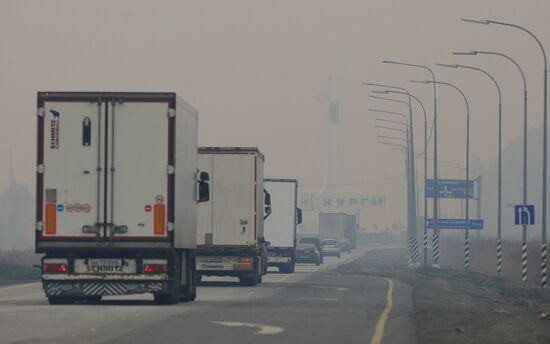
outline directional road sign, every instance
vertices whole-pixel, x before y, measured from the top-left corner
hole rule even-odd
[[[465,219],[438,219],[438,229],[466,229],[466,225],[467,223]],[[474,230],[482,230],[484,226],[484,219],[469,219],[469,229]],[[427,228],[434,228],[434,219],[427,219]]]
[[[535,209],[534,205],[515,205],[514,207],[515,219],[515,225],[534,225],[535,223]]]
[[[438,198],[451,198],[466,199],[466,189],[468,188],[468,193],[470,199],[474,198],[474,181],[472,180],[468,181],[459,179],[438,179]],[[426,182],[426,195],[430,198],[434,198],[434,180],[429,178]]]

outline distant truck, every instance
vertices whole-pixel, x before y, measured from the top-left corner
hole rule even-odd
[[[80,300],[99,301],[103,296],[152,293],[157,304],[168,304],[194,300],[196,296],[195,265],[197,202],[208,201],[208,174],[198,170],[197,157],[197,111],[174,93],[74,92],[39,92],[37,98],[36,225],[35,252],[44,254],[41,263],[43,288],[50,304],[65,304]]]
[[[210,180],[211,200],[198,206],[198,211],[197,252],[196,267],[199,279],[203,276],[229,276],[238,277],[241,284],[254,286],[262,282],[262,276],[267,273],[267,253],[264,235],[264,218],[270,215],[270,196],[264,191],[263,182],[264,156],[257,148],[231,147],[202,147],[198,149],[199,161],[199,170],[209,172]]]
[[[319,213],[319,236],[321,240],[326,239],[340,239],[347,238],[348,218],[345,213]]]
[[[298,182],[294,179],[266,179],[264,181],[264,187],[271,196],[271,203],[273,210],[271,216],[264,222],[264,230],[266,241],[270,244],[267,248],[268,254],[268,266],[273,266],[278,268],[281,273],[290,273],[294,272],[296,260],[296,226],[302,222],[302,217],[301,210],[297,208],[297,198]]]

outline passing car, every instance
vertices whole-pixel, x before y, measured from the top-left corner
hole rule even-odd
[[[321,256],[321,259],[320,263],[323,264],[324,254],[322,246],[321,241],[318,237],[302,237],[299,241],[298,243],[310,243],[315,245]]]
[[[318,265],[322,264],[322,256],[315,244],[311,243],[298,243],[296,247],[296,263],[312,263]]]
[[[345,239],[338,239],[338,242],[340,246],[340,251],[343,252],[351,253],[352,251],[352,245],[349,239],[343,238]]]
[[[321,241],[324,256],[335,256],[339,259],[341,254],[340,249],[340,245],[337,239],[325,239]]]

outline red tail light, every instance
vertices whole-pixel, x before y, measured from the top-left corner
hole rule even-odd
[[[144,273],[166,273],[168,272],[168,268],[166,264],[147,264],[149,265],[144,265],[144,270],[143,268]]]
[[[54,264],[44,264],[43,267],[43,272],[46,273],[67,273],[68,269],[66,264],[56,263],[52,263]]]
[[[252,258],[250,257],[243,257],[241,261],[243,262],[241,263],[245,263],[247,264],[252,263]]]

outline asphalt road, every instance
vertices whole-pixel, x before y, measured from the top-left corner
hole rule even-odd
[[[410,287],[397,281],[391,281],[381,277],[338,273],[335,268],[363,255],[367,249],[358,249],[351,255],[345,255],[340,259],[329,257],[322,266],[298,265],[296,273],[287,275],[275,273],[264,276],[264,281],[259,287],[242,287],[233,279],[210,278],[199,288],[197,301],[170,306],[156,306],[149,295],[106,298],[100,305],[82,304],[62,306],[49,306],[38,283],[19,285],[0,288],[0,342],[9,343],[234,343],[415,343],[415,327]]]

